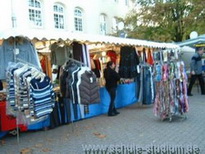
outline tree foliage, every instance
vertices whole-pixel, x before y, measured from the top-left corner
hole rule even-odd
[[[133,0],[135,3],[135,7],[127,16],[124,20],[123,20],[126,26],[126,30],[129,37],[136,38],[152,40],[159,41],[173,41],[178,42],[183,40],[188,39],[190,32],[196,31],[200,34],[205,34],[205,10],[204,6],[205,0]]]

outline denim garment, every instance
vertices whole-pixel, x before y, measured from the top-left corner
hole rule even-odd
[[[65,116],[65,123],[70,123],[72,121],[71,116],[71,106],[72,104],[70,99],[66,98],[64,98],[64,102]]]
[[[60,122],[59,107],[59,103],[57,102],[55,102],[55,107],[54,105],[53,111],[50,115],[50,128],[54,128],[60,126]]]
[[[14,56],[14,48],[19,49],[19,54],[16,55],[16,58],[18,58],[29,63],[30,63],[37,67],[35,68],[41,69],[41,67],[40,62],[38,57],[37,52],[34,47],[28,40],[23,40],[25,41],[21,44],[16,43],[16,48],[13,44],[9,44],[8,40],[4,40],[4,41],[2,45],[2,49],[0,49],[1,60],[0,65],[1,63],[0,79],[6,79],[6,75],[5,73],[6,69],[8,66],[8,62],[13,62],[15,61]]]
[[[6,71],[4,66],[5,64],[3,56],[4,55],[2,46],[0,46],[0,79],[5,79],[6,77],[5,78]]]
[[[143,79],[144,77],[143,82],[144,80],[143,95],[143,99],[142,103],[146,105],[148,105],[152,103],[152,100],[151,87],[152,89],[151,84],[151,73],[149,69],[149,67],[144,67],[144,71],[143,75],[144,73]]]
[[[136,89],[136,98],[139,99],[140,89],[140,75],[137,75],[137,77],[135,77]]]
[[[140,75],[140,84],[139,89],[140,87],[139,91],[139,95],[138,102],[142,102],[143,100],[143,91],[144,85],[143,87],[144,77],[143,79],[144,73],[143,74],[144,70],[142,66],[141,68]]]

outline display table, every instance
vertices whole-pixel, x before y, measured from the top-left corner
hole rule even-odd
[[[136,83],[129,83],[131,84],[126,84],[118,85],[117,90],[116,101],[115,99],[116,104],[116,108],[122,108],[126,106],[130,105],[137,102],[136,93],[135,87],[136,89]],[[109,107],[110,99],[109,95],[105,87],[101,88],[100,89],[100,97],[101,101],[99,104],[95,104],[89,105],[89,114],[86,114],[84,118],[89,118],[107,113]],[[45,128],[50,126],[50,120],[49,118],[41,122],[31,125],[28,126],[28,130],[37,130]],[[14,118],[12,122],[8,122],[8,125],[12,125],[11,126],[8,130],[15,129],[16,125],[15,120]],[[3,105],[4,109],[2,107],[0,111],[4,113],[3,116],[5,116],[6,110],[5,104]],[[77,121],[82,119],[83,118],[76,119],[74,120],[74,116],[72,112],[71,114],[71,119],[72,121]],[[0,132],[0,137],[6,135],[6,132]],[[3,127],[7,126],[6,125],[4,122]]]

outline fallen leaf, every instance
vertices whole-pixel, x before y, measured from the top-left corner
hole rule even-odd
[[[101,138],[105,138],[107,136],[102,134],[97,137]]]
[[[32,154],[32,149],[28,148],[24,148],[26,149],[22,149],[20,152],[20,154]]]
[[[0,140],[0,144],[3,145],[7,144],[6,143],[5,140]]]
[[[47,148],[42,149],[43,152],[50,152],[51,150]]]
[[[40,148],[44,146],[41,144],[36,144],[35,146],[36,148]]]
[[[93,133],[93,134],[97,136],[98,135],[100,135],[100,133],[97,132]]]
[[[106,135],[96,132],[94,133],[93,134],[99,138],[105,138],[106,136]]]

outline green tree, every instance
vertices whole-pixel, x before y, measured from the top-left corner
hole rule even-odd
[[[172,41],[179,42],[183,40],[188,39],[190,32],[195,30],[200,34],[205,34],[205,10],[204,6],[205,0],[133,0],[136,6],[127,16],[124,20],[123,20],[126,26],[125,30],[128,34],[129,37],[159,41]]]

